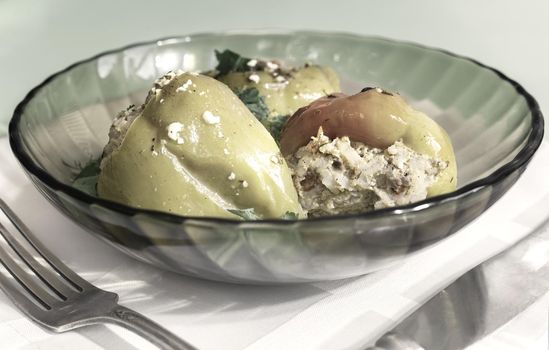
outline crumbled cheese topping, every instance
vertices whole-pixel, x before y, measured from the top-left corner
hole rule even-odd
[[[258,82],[259,84],[260,79],[259,75],[255,74],[252,74],[248,76],[248,80],[249,80],[257,84]]]
[[[231,172],[227,178],[229,180],[235,180],[236,178],[236,176],[234,172]]]
[[[178,122],[173,122],[167,126],[167,137],[174,141],[178,144],[182,144],[184,143],[184,139],[181,135],[181,131],[183,130],[184,126],[182,123]]]
[[[257,65],[258,61],[257,59],[252,59],[248,61],[247,64],[248,67],[255,67]]]
[[[146,98],[146,102],[147,102],[151,99],[150,98],[157,95],[161,92],[163,87],[167,85],[175,78],[180,75],[185,73],[183,70],[179,69],[175,71],[170,71],[155,80],[151,89],[148,94]]]
[[[192,80],[188,79],[186,82],[176,89],[177,92],[183,92],[187,91],[188,88],[193,84]]]
[[[213,112],[208,111],[204,111],[202,115],[202,117],[205,123],[213,125],[213,124],[217,124],[220,123],[220,116],[217,116],[212,113]]]
[[[271,61],[267,61],[266,64],[267,69],[271,71],[273,71],[279,68],[279,65]]]
[[[186,72],[179,69],[175,71],[170,71],[155,80],[153,84],[153,88],[160,89],[169,84],[173,79],[182,74]]]
[[[223,152],[225,155],[229,155],[230,154],[228,149],[226,147],[225,149],[224,147]]]
[[[285,88],[288,83],[286,80],[285,82],[279,83],[265,83],[264,85],[266,89],[273,90],[280,90]],[[324,96],[321,94],[319,94],[319,96]]]
[[[249,186],[248,182],[245,180],[244,179],[241,183],[243,188],[248,188]]]

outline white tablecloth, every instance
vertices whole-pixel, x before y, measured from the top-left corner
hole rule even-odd
[[[86,279],[102,288],[118,293],[122,304],[145,314],[202,349],[358,349],[382,334],[456,277],[525,236],[546,217],[549,200],[549,187],[544,179],[549,170],[549,149],[545,143],[521,179],[503,198],[473,223],[451,237],[387,270],[350,280],[282,287],[249,287],[209,282],[161,271],[127,257],[101,242],[62,216],[43,199],[25,177],[10,153],[6,138],[0,138],[0,194],[54,253]],[[318,4],[315,14],[310,13],[315,1],[277,1],[260,6],[254,1],[228,2],[203,1],[194,3],[166,2],[163,11],[153,11],[153,2],[145,6],[131,2],[11,1],[0,2],[0,119],[6,121],[16,104],[30,88],[52,72],[99,51],[132,42],[175,34],[232,28],[277,27],[351,31],[393,37],[441,47],[479,59],[502,70],[525,85],[543,105],[549,106],[549,93],[545,86],[549,78],[545,60],[549,53],[545,33],[549,32],[545,17],[549,9],[546,1],[532,1],[519,6],[515,1],[464,1],[451,5],[433,0],[385,4],[363,1]],[[98,326],[58,335],[46,332],[28,320],[0,292],[0,349],[119,349],[152,347],[135,335],[115,327]]]

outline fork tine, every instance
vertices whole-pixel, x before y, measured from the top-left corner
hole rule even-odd
[[[57,300],[35,281],[30,276],[30,275],[19,266],[8,253],[4,248],[0,248],[0,263],[2,263],[6,269],[14,278],[16,280],[46,308],[49,309],[53,305],[59,301]],[[0,235],[5,236],[6,228],[0,223]]]
[[[20,258],[24,261],[39,278],[54,292],[61,298],[65,300],[68,295],[74,292],[74,291],[60,280],[60,276],[55,274],[51,270],[46,268],[35,259],[5,227],[0,232],[6,241]]]
[[[80,292],[82,292],[84,288],[92,288],[92,285],[80,277],[74,272],[67,267],[46,248],[40,242],[31,232],[27,227],[0,197],[0,209],[4,212],[6,216],[13,224],[17,228],[21,234],[38,253],[46,261],[69,283]]]
[[[18,289],[15,285],[5,274],[0,272],[0,289],[3,290],[10,300],[30,317],[36,321],[40,314],[44,312],[39,306],[32,302],[30,298]],[[46,305],[37,300],[43,307],[47,309]]]

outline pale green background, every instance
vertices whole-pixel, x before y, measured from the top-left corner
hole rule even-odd
[[[178,34],[232,29],[275,28],[334,30],[376,35],[412,41],[442,48],[476,58],[489,65],[496,67],[520,82],[535,96],[543,107],[549,106],[549,70],[547,62],[549,55],[549,21],[549,0],[516,1],[510,0],[477,1],[471,0],[453,2],[436,0],[406,1],[292,1],[284,0],[260,1],[256,0],[234,1],[140,1],[0,0],[0,104],[0,125],[6,123],[16,105],[24,96],[26,92],[50,74],[76,61],[102,51],[130,43]]]

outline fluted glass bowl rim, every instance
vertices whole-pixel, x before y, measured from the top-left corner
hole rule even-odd
[[[392,39],[385,37],[344,32],[269,30],[259,30],[208,32],[171,36],[131,44],[102,52],[74,63],[48,77],[41,83],[30,90],[22,101],[16,106],[9,124],[8,132],[10,146],[15,156],[27,172],[34,176],[51,189],[65,194],[89,205],[98,205],[119,213],[132,216],[137,215],[147,215],[162,221],[181,224],[188,220],[217,224],[229,224],[238,225],[252,222],[256,225],[291,225],[296,223],[317,222],[351,219],[371,219],[424,211],[445,203],[455,201],[489,186],[496,184],[527,164],[540,146],[544,133],[544,119],[538,103],[535,99],[523,86],[500,71],[475,59],[442,49],[408,41]],[[525,98],[532,120],[528,138],[514,158],[501,166],[490,174],[449,193],[432,197],[406,205],[380,209],[358,214],[336,215],[294,220],[266,219],[247,221],[214,217],[183,216],[160,211],[132,207],[90,195],[58,180],[34,162],[24,149],[18,127],[26,107],[38,92],[60,75],[68,72],[76,67],[98,59],[103,56],[114,54],[137,47],[160,44],[164,42],[186,42],[207,37],[220,37],[233,35],[264,36],[273,35],[316,36],[320,35],[334,39],[342,38],[355,39],[373,39],[400,46],[409,46],[424,50],[442,53],[454,59],[466,60],[480,67],[493,72],[501,79],[509,83],[517,93]]]

